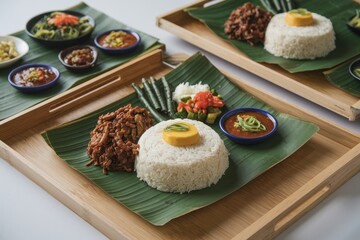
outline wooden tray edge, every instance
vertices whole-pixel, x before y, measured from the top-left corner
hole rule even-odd
[[[234,238],[237,239],[243,239],[243,237],[247,237],[255,239],[259,237],[266,238],[271,238],[283,230],[305,213],[358,171],[360,167],[358,161],[352,161],[359,158],[360,152],[360,144],[358,144],[346,154],[319,174],[313,180],[291,195],[290,198],[279,204],[256,222]],[[43,188],[56,198],[110,238],[119,238],[119,234],[123,237],[128,238],[126,230],[121,229],[105,221],[91,211],[91,206],[83,206],[78,203],[76,197],[66,195],[66,193],[62,194],[62,189],[60,184],[50,176],[42,176],[42,171],[33,166],[22,156],[0,140],[0,156],[30,179]],[[284,102],[280,99],[277,99],[264,93],[264,97],[275,101]],[[300,202],[305,200],[305,204]]]
[[[48,119],[63,112],[79,105],[84,102],[91,100],[92,97],[97,96],[92,93],[101,94],[110,88],[126,83],[126,79],[124,80],[119,73],[137,64],[140,64],[146,61],[149,63],[145,68],[151,68],[153,63],[161,62],[163,55],[163,49],[157,49],[119,66],[98,76],[49,99],[42,102],[21,112],[1,121],[0,122],[0,139],[4,140],[34,126],[45,119]],[[19,121],[23,121],[27,123],[20,126],[13,124]],[[32,121],[25,121],[31,116]],[[7,129],[11,129],[11,131],[4,131]]]
[[[351,105],[342,102],[342,101],[332,98],[327,95],[317,91],[306,85],[302,84],[271,69],[259,63],[255,62],[243,55],[238,55],[224,47],[218,45],[209,40],[183,28],[180,26],[168,20],[167,17],[178,13],[186,8],[200,6],[209,0],[202,0],[194,3],[186,5],[161,15],[157,17],[156,23],[158,27],[163,29],[200,48],[240,67],[260,77],[294,93],[306,99],[345,117],[350,121],[354,121],[360,118],[360,100]],[[319,98],[312,100],[313,94],[315,94]],[[288,85],[290,80],[295,86]],[[239,59],[241,60],[241,64],[238,64]],[[271,77],[268,77],[267,74],[271,74]],[[223,55],[228,53],[228,57]],[[208,46],[205,50],[204,46]],[[297,94],[301,91],[301,95]]]
[[[328,196],[360,170],[360,161],[355,161],[360,159],[360,143],[344,155],[336,162],[329,166],[323,171],[312,179],[311,182],[308,182],[282,202],[272,209],[265,215],[258,220],[233,239],[271,239],[280,233]],[[287,209],[285,211],[281,209]]]

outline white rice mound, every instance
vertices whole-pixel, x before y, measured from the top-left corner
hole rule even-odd
[[[224,174],[229,165],[228,152],[220,136],[211,128],[202,122],[188,119],[176,119],[161,122],[150,128],[143,134],[139,140],[140,150],[135,162],[135,170],[137,173],[137,177],[144,181],[150,186],[164,192],[175,192],[182,193],[205,188],[217,183]],[[198,130],[200,136],[200,140],[198,144],[184,147],[178,147],[167,144],[162,138],[162,132],[164,128],[176,122],[187,122],[193,124]]]
[[[312,13],[314,21],[314,25],[298,27],[294,26],[288,26],[285,21],[285,12],[274,16],[268,25],[265,36],[265,41],[264,46],[267,51],[276,56],[279,56],[290,59],[313,59],[326,56],[330,52],[335,49],[335,35],[331,21],[325,17],[315,13]]]
[[[208,84],[202,84],[201,81],[200,82],[194,85],[190,85],[189,82],[183,83],[181,83],[176,87],[174,92],[173,93],[173,100],[177,102],[178,103],[180,102],[182,98],[187,97],[189,96],[193,98],[196,93],[201,92],[206,92],[210,91],[210,88]]]

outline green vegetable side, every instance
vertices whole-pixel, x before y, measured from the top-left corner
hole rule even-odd
[[[143,89],[134,83],[132,83],[132,86],[136,92],[140,100],[153,116],[156,121],[162,121],[166,118],[164,115],[171,118],[189,119],[201,121],[207,124],[213,124],[222,113],[221,108],[226,104],[222,98],[214,89],[194,92],[193,96],[184,96],[177,104],[176,111],[174,108],[175,101],[173,101],[172,92],[168,83],[165,77],[161,78],[162,87],[157,86],[157,81],[152,77],[151,76],[149,81],[142,78]]]
[[[216,91],[212,89],[210,92],[200,92],[196,93],[194,97],[190,97],[190,96],[182,98],[177,107],[177,111],[173,117],[178,118],[186,118],[201,121],[207,124],[213,124],[217,118],[217,117],[221,115],[222,111],[220,110],[225,104],[220,95],[218,95]]]
[[[37,22],[31,30],[35,37],[48,40],[62,40],[73,39],[86,34],[92,30],[93,26],[89,24],[89,20],[86,16],[79,18],[79,17],[61,12],[54,12],[49,15],[45,15],[39,22]]]

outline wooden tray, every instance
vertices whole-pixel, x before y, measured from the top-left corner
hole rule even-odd
[[[203,0],[172,11],[157,18],[157,25],[161,28],[170,32],[188,42],[228,61],[265,79],[277,85],[305,98],[353,121],[360,117],[360,101],[358,97],[353,96],[334,86],[326,80],[321,71],[315,71],[293,74],[286,71],[277,65],[255,62],[246,56],[236,48],[216,35],[205,25],[187,14],[184,9],[191,7],[201,7],[209,1]]]
[[[111,239],[129,238],[138,239],[269,239],[274,237],[352,176],[360,170],[360,137],[286,102],[259,91],[241,80],[227,74],[230,80],[244,89],[280,111],[288,113],[316,123],[321,129],[302,147],[290,157],[255,179],[236,192],[213,204],[173,220],[164,226],[158,227],[152,225],[114,200],[85,177],[71,168],[52,151],[40,134],[44,130],[75,119],[111,103],[133,92],[130,83],[151,76],[159,77],[172,69],[164,62],[162,51],[158,50],[139,58],[132,63],[125,64],[105,74],[54,98],[40,104],[36,108],[18,115],[0,126],[0,156],[75,212]],[[32,128],[28,127],[27,123],[33,123]]]

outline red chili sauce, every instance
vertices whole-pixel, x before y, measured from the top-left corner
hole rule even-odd
[[[48,83],[52,81],[56,78],[56,74],[50,69],[42,67],[30,67],[21,70],[13,75],[12,81],[17,85],[20,86],[30,87],[43,85]]]
[[[89,48],[80,48],[82,49],[77,49],[72,51],[71,53],[67,54],[65,58],[64,57],[64,62],[69,65],[74,66],[84,66],[90,64],[94,60],[93,51]]]
[[[272,131],[273,127],[274,129],[274,124],[271,119],[270,119],[266,116],[262,114],[257,112],[253,112],[249,111],[250,112],[244,112],[235,114],[226,119],[224,125],[225,130],[233,135],[244,138],[253,138],[262,136],[267,134]],[[234,124],[236,122],[238,114],[243,115],[249,115],[254,117],[262,123],[266,128],[266,130],[258,132],[254,132],[242,131],[241,127],[239,128],[235,127]]]
[[[129,33],[121,31],[117,32],[110,32],[109,34],[105,34],[99,38],[98,43],[102,46],[106,48],[112,48],[114,49],[125,48],[129,47],[133,45],[138,41],[136,37],[133,35]]]

